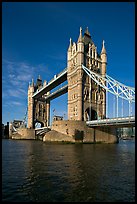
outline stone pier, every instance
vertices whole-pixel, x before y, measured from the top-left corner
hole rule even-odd
[[[62,121],[54,121],[52,125],[51,131],[45,134],[43,141],[50,141],[67,142],[71,142],[94,143],[117,143],[118,141],[118,139],[116,135],[116,128],[112,127],[100,127],[90,128],[86,126],[86,122],[84,121],[73,121],[66,120]]]

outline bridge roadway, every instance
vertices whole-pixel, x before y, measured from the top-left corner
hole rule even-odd
[[[38,136],[42,135],[47,132],[51,130],[51,127],[49,126],[47,127],[35,128],[35,135],[37,136],[40,135]]]
[[[134,127],[135,125],[135,117],[133,116],[129,117],[117,118],[106,119],[102,119],[89,121],[86,121],[86,125],[90,127],[94,127],[109,126],[122,127]],[[48,131],[51,130],[51,126],[49,126],[47,127],[35,128],[36,135],[40,134],[44,134],[43,133]]]
[[[118,128],[123,127],[131,127],[135,126],[135,117],[131,116],[133,117],[114,118],[108,119],[102,119],[90,121],[86,121],[86,125],[90,127],[109,126],[111,126],[120,127]]]
[[[33,95],[32,97],[36,99],[41,97],[41,96],[45,94],[56,87],[57,86],[61,84],[62,83],[67,80],[67,68],[64,69],[64,70],[57,75],[54,75],[54,78],[49,81],[47,85],[42,87],[41,89],[36,91]]]

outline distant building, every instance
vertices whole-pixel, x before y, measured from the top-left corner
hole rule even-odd
[[[5,124],[4,133],[4,137],[5,139],[9,139],[9,123],[8,121],[6,126]]]
[[[132,127],[128,128],[130,127],[127,127],[123,128],[119,128],[117,129],[117,133],[118,137],[122,138],[129,137],[135,137],[135,127]]]
[[[63,117],[61,116],[54,116],[53,119],[53,121],[56,121],[63,120]]]
[[[12,137],[12,134],[14,132],[17,131],[18,128],[21,127],[22,124],[23,122],[22,120],[13,120],[13,122],[10,122],[10,124],[9,124],[9,138],[11,138]],[[23,125],[22,127],[24,127]],[[24,124],[23,124],[24,125]]]
[[[4,124],[2,124],[2,138],[4,138],[4,132],[5,128]]]
[[[15,120],[13,121],[13,125],[15,128],[19,128],[23,121],[21,120]]]

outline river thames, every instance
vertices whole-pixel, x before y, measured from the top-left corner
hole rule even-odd
[[[135,140],[122,140],[117,144],[47,144],[41,141],[29,140],[3,140],[2,141],[2,201],[21,202],[66,202],[135,202]]]

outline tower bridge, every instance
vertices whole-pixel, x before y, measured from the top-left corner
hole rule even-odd
[[[101,53],[98,53],[97,48],[92,40],[92,39],[87,27],[83,37],[82,34],[82,28],[80,28],[79,36],[77,42],[72,42],[71,37],[67,53],[67,67],[60,73],[54,76],[48,83],[45,80],[42,84],[42,80],[39,76],[35,85],[33,79],[28,88],[28,128],[35,128],[36,121],[37,122],[41,123],[41,126],[48,127],[50,124],[50,101],[58,97],[63,94],[68,93],[68,121],[85,121],[88,126],[94,126],[96,122],[94,121],[98,121],[98,126],[101,126],[107,117],[107,100],[108,92],[112,94],[116,97],[117,112],[117,119],[118,117],[119,108],[118,102],[119,98],[129,101],[129,117],[131,116],[131,112],[132,104],[135,103],[135,89],[127,86],[115,80],[111,77],[106,74],[107,70],[107,54],[104,41],[103,40]],[[50,92],[64,82],[68,83],[67,84],[53,92]],[[134,125],[135,118],[133,116],[131,125]],[[122,125],[126,124],[126,119],[124,124]]]

